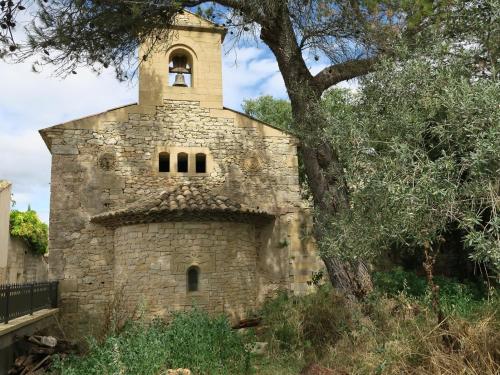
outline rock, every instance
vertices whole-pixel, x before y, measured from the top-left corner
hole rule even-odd
[[[251,353],[254,354],[259,355],[263,355],[265,354],[267,350],[268,344],[267,342],[255,342],[252,348],[251,349]]]
[[[184,369],[181,368],[177,369],[168,369],[165,374],[166,375],[192,375],[192,372],[188,369]]]
[[[58,341],[55,337],[49,336],[42,336],[40,339],[41,344],[51,348],[57,347],[56,346],[58,342]]]

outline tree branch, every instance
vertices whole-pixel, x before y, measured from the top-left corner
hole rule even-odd
[[[350,60],[346,62],[333,65],[324,69],[314,77],[314,81],[317,88],[322,92],[334,85],[340,82],[364,75],[374,70],[374,66],[378,58],[371,58],[355,60]]]

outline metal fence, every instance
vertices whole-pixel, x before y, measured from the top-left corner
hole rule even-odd
[[[52,282],[42,282],[19,284],[6,284],[0,285],[0,322],[8,323],[10,319],[14,319],[25,315],[32,314],[37,311],[48,308],[56,308],[58,303],[57,297],[58,295],[58,281]]]

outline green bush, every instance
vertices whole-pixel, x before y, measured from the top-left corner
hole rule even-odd
[[[349,309],[347,302],[342,296],[338,295],[328,286],[323,286],[314,293],[306,296],[292,296],[285,292],[280,293],[277,297],[267,302],[263,307],[261,311],[266,329],[264,340],[269,342],[271,352],[277,355],[290,354],[304,359],[321,358],[324,354],[324,349],[338,341],[345,332],[349,331],[350,327],[354,324],[353,311]]]
[[[42,255],[47,252],[48,244],[48,226],[39,219],[36,212],[28,208],[27,212],[23,212],[16,210],[11,211],[10,216],[10,235],[23,239],[34,253]]]
[[[139,322],[129,323],[121,333],[107,337],[102,344],[90,339],[88,353],[82,357],[73,357],[58,362],[53,366],[53,370],[56,374],[67,375],[104,375],[108,374],[155,375],[169,368],[188,368],[195,374],[247,374],[250,370],[250,357],[240,336],[231,329],[226,317],[222,316],[211,318],[208,314],[197,309],[188,312],[175,314],[170,325],[158,320],[148,324]]]
[[[487,291],[482,285],[472,282],[460,282],[453,278],[449,278],[441,276],[436,276],[433,281],[439,286],[441,304],[445,313],[453,315],[468,316],[477,311],[482,303],[486,302],[487,298]],[[399,267],[390,271],[382,272],[375,272],[373,276],[374,285],[378,292],[390,296],[396,296],[402,292],[409,297],[413,297],[423,302],[429,302],[429,293],[426,278],[422,276],[418,276],[415,272],[406,271]]]
[[[373,281],[376,289],[390,296],[395,296],[403,291],[407,296],[417,297],[425,296],[427,289],[427,283],[425,278],[417,276],[414,272],[410,272],[403,270],[401,267],[397,267],[392,270],[385,272],[375,272],[373,275]]]

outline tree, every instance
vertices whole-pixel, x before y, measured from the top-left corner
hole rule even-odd
[[[255,99],[251,99],[245,100],[242,106],[245,113],[262,121],[268,123],[286,131],[292,130],[292,126],[293,120],[291,106],[289,101],[284,99],[276,99],[271,96],[262,96]]]
[[[46,0],[40,1],[36,19],[29,31],[27,47],[15,46],[9,33],[13,22],[13,14],[19,10],[13,1],[0,6],[0,19],[3,15],[3,43],[10,43],[11,52],[19,48],[19,59],[35,53],[43,56],[42,62],[56,64],[62,72],[75,72],[76,68],[83,65],[92,66],[97,70],[110,66],[114,67],[119,78],[126,78],[123,62],[133,57],[139,43],[149,41],[154,49],[159,40],[165,40],[174,18],[183,8],[211,4],[209,15],[217,22],[224,23],[235,38],[241,38],[253,31],[270,49],[276,58],[291,101],[294,131],[302,141],[300,151],[315,207],[315,233],[331,282],[352,297],[363,296],[371,290],[371,282],[367,268],[362,259],[340,258],[330,253],[327,238],[333,229],[330,225],[332,218],[350,209],[349,194],[346,183],[344,169],[337,150],[324,137],[328,123],[320,104],[323,93],[336,83],[363,75],[373,70],[376,62],[382,54],[390,54],[395,40],[405,36],[416,41],[416,35],[429,24],[429,15],[438,16],[464,2],[444,1],[435,6],[431,0],[408,1],[386,0],[307,0],[229,0],[207,1],[141,0],[137,1],[121,0]],[[308,55],[318,61],[321,57],[329,62],[328,66],[313,77],[307,66]],[[465,2],[474,5],[475,1]],[[147,54],[138,59],[147,58]]]
[[[23,212],[16,210],[12,210],[10,213],[10,234],[23,240],[35,254],[42,255],[47,252],[48,240],[48,226],[39,219],[37,213],[29,207],[27,211]]]

